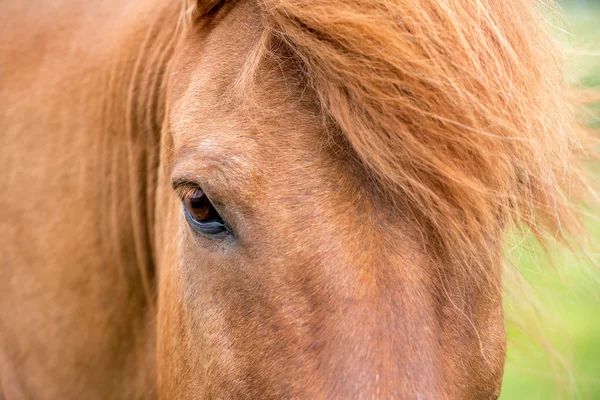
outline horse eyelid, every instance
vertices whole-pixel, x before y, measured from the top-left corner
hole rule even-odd
[[[194,183],[189,182],[184,184],[179,184],[175,186],[173,186],[173,188],[178,197],[182,200],[186,198],[188,196],[199,190],[201,190],[204,192],[200,186]]]
[[[178,196],[182,199],[187,195],[191,194],[191,192],[202,188],[202,186],[197,183],[184,178],[176,178],[171,181],[172,188]]]

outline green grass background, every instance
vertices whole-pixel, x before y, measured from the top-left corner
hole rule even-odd
[[[540,253],[535,244],[527,242],[513,250],[520,277],[524,280],[527,291],[508,287],[505,305],[508,339],[508,352],[501,400],[572,399],[600,399],[600,271],[563,251],[557,249],[554,268]],[[556,27],[557,37],[566,49],[568,78],[582,86],[600,87],[600,0],[563,0],[560,4],[564,12],[564,22]],[[594,217],[600,213],[592,211],[588,222],[592,240],[596,245],[600,244],[600,223]],[[540,317],[534,317],[531,298],[535,298],[542,309]],[[592,258],[600,264],[600,253],[591,253]],[[596,115],[600,115],[600,104],[592,107]],[[595,119],[594,125],[600,128],[600,119]]]

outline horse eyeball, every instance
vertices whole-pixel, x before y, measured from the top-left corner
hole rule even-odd
[[[186,217],[188,221],[194,229],[202,233],[210,235],[214,235],[227,232],[227,228],[223,220],[203,190],[198,188],[188,191],[183,197],[182,201],[183,201]]]
[[[198,221],[205,221],[213,218],[218,215],[205,193],[200,189],[196,189],[184,197],[184,203],[188,211],[193,218]]]

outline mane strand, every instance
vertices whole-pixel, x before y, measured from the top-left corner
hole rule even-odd
[[[415,210],[450,260],[461,265],[474,263],[483,267],[497,263],[497,255],[490,240],[508,224],[527,224],[542,240],[545,235],[561,238],[576,237],[582,232],[574,203],[587,186],[585,175],[577,159],[587,142],[586,133],[576,124],[574,110],[568,99],[561,59],[536,1],[431,0],[416,2],[404,0],[257,0],[263,14],[265,28],[275,38],[285,44],[301,63],[326,115],[334,121],[364,165],[374,173],[383,188],[400,203],[406,202]]]

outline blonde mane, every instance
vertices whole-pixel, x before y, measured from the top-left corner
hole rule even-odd
[[[503,231],[506,227],[526,225],[541,239],[551,237],[566,241],[581,234],[581,225],[574,205],[589,188],[578,158],[588,140],[586,132],[577,125],[564,76],[561,58],[542,13],[546,5],[528,0],[429,0],[425,1],[389,0],[255,0],[262,14],[265,42],[282,43],[286,54],[277,54],[263,44],[256,57],[248,61],[250,74],[257,69],[257,58],[292,57],[304,73],[306,82],[316,93],[325,117],[330,119],[363,164],[375,176],[381,187],[397,204],[413,211],[421,228],[451,264],[468,267],[470,272],[483,271],[498,264]],[[205,12],[217,3],[213,1],[204,3],[199,12]]]

